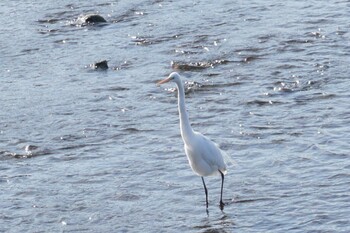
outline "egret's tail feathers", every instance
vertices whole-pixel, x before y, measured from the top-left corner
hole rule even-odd
[[[223,154],[223,158],[225,162],[228,167],[239,167],[240,165],[225,152],[223,150],[222,156]],[[227,171],[226,170],[224,174],[226,174]]]

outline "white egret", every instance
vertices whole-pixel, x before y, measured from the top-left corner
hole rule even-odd
[[[157,83],[159,85],[167,82],[172,81],[177,85],[178,95],[178,108],[180,120],[180,129],[182,138],[184,143],[184,147],[187,158],[192,169],[198,176],[201,176],[206,196],[206,207],[208,212],[208,192],[205,184],[204,177],[206,176],[221,175],[222,182],[221,183],[220,208],[223,211],[224,205],[222,200],[224,180],[224,176],[227,171],[225,162],[224,162],[221,150],[219,149],[217,145],[205,136],[200,133],[194,131],[191,126],[189,120],[188,115],[186,111],[185,104],[185,96],[184,87],[179,74],[175,72],[173,72],[165,79]]]

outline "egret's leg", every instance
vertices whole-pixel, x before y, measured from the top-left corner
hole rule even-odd
[[[208,210],[208,193],[207,188],[205,184],[203,176],[202,178],[201,176],[202,180],[203,183],[206,196],[206,207]]]
[[[224,208],[224,204],[222,200],[223,191],[224,179],[224,175],[219,169],[219,171],[221,175],[222,181],[221,185],[221,189],[220,204],[220,209],[223,210]]]

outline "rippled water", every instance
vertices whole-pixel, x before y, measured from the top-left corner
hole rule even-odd
[[[0,122],[0,195],[1,201],[0,232],[280,232],[350,232],[350,194],[349,73],[350,40],[348,16],[350,1],[183,1],[140,0],[136,1],[38,1],[5,1],[0,2],[1,101]],[[225,211],[219,210],[220,177],[206,178],[210,198],[209,217],[205,211],[205,197],[201,181],[190,169],[185,157],[179,131],[176,98],[172,84],[159,88],[155,83],[176,69],[187,83],[187,106],[194,129],[207,135],[219,144],[235,162],[229,168],[224,187]],[[87,13],[98,13],[106,19],[107,23],[96,25],[80,25],[74,20]],[[94,70],[89,65],[102,60],[108,60],[109,70]]]

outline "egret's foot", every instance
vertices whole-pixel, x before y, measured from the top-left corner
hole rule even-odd
[[[224,208],[225,204],[221,201],[220,202],[220,210],[224,210]]]

